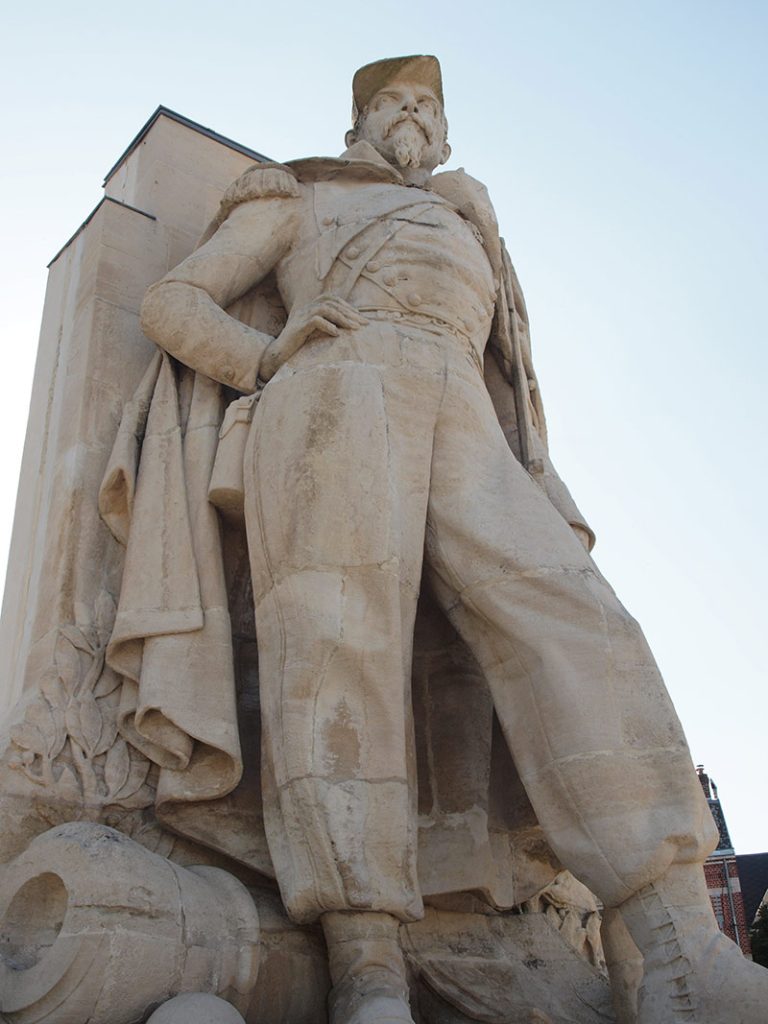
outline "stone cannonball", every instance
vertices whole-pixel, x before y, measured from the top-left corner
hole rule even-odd
[[[172,998],[157,1009],[148,1019],[147,1024],[244,1024],[243,1017],[231,1004],[211,994],[197,993],[185,993]]]

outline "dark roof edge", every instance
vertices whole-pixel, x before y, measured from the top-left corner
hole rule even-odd
[[[213,140],[234,150],[252,158],[255,162],[269,162],[270,158],[236,142],[160,104],[112,167],[108,171],[104,179],[103,186],[105,186],[116,171],[127,158],[140,144],[159,117],[164,116]]]
[[[104,196],[87,217],[47,264],[47,270],[54,264],[59,257],[69,246],[94,217],[101,207],[107,202],[109,202],[124,208],[132,212],[137,213],[152,220],[156,220],[155,216],[130,205],[108,196]]]

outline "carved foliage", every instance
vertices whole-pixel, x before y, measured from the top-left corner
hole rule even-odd
[[[47,790],[47,795],[82,805],[87,818],[102,817],[101,811],[113,804],[128,811],[148,807],[153,800],[149,760],[117,734],[117,720],[121,680],[105,662],[106,644],[115,614],[114,602],[106,591],[102,591],[95,605],[94,624],[81,629],[71,624],[60,627],[55,645],[54,666],[40,682],[40,695],[29,704],[23,719],[11,729],[11,738],[15,747],[10,766],[22,772],[30,782]]]

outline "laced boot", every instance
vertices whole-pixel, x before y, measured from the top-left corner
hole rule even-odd
[[[333,987],[329,999],[330,1024],[414,1024],[410,1011],[405,965],[398,937],[399,921],[389,914],[377,912],[330,912],[323,915],[321,920],[328,949],[330,973]]]
[[[672,865],[666,874],[621,905],[619,909],[629,932],[644,957],[644,975],[638,1002],[638,1024],[764,1024],[768,1019],[768,970],[746,959],[736,944],[721,933],[713,913],[701,864]]]

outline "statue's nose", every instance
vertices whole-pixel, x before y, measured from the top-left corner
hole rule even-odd
[[[418,112],[418,104],[414,96],[409,98],[405,99],[402,105],[402,110],[408,113],[412,114]]]

